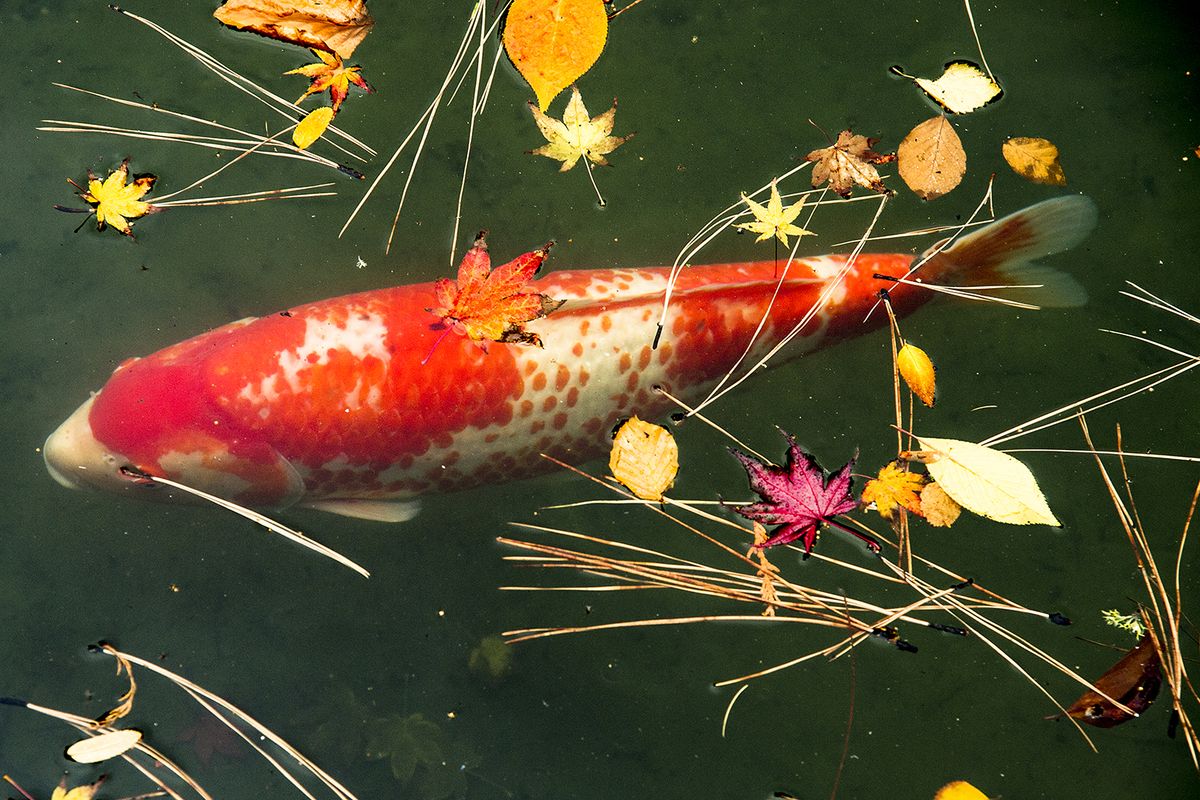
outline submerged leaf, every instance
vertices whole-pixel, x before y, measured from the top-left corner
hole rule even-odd
[[[608,17],[602,0],[514,0],[508,10],[503,33],[503,42],[506,53],[518,71],[535,92],[540,110],[544,112],[559,93],[588,71],[602,53],[607,39]]]
[[[139,730],[123,729],[104,733],[78,741],[67,748],[66,753],[68,759],[81,763],[98,763],[121,755],[133,748],[141,741],[142,734]]]
[[[608,161],[603,157],[631,138],[634,134],[618,137],[611,136],[617,103],[615,98],[609,110],[593,118],[589,117],[578,88],[573,86],[572,94],[561,121],[547,116],[530,102],[529,107],[539,129],[549,143],[530,152],[563,162],[559,171],[568,171],[583,157],[598,165],[608,166]]]
[[[270,38],[336,53],[343,58],[349,58],[362,39],[371,31],[373,20],[366,7],[366,0],[228,0],[214,12],[213,16],[227,26],[250,31]]]
[[[849,130],[843,130],[834,145],[810,152],[804,160],[814,162],[812,173],[812,186],[817,189],[828,180],[831,189],[843,197],[848,197],[855,184],[883,194],[889,194],[890,190],[885,187],[874,165],[896,160],[896,154],[878,154],[871,149],[878,140],[854,134]]]
[[[306,149],[322,136],[331,123],[335,114],[334,109],[328,106],[322,106],[308,113],[295,128],[292,135],[293,142],[299,149]]]
[[[762,548],[787,544],[797,540],[802,542],[806,555],[810,553],[823,523],[832,523],[834,517],[854,509],[859,504],[851,494],[854,457],[832,476],[827,474],[813,456],[801,449],[792,435],[784,433],[789,445],[786,466],[782,468],[762,462],[735,449],[730,450],[747,471],[751,489],[760,495],[761,502],[735,507],[736,513],[763,524],[778,526],[771,537],[761,544]],[[881,549],[878,543],[854,530],[846,529],[860,538],[876,553]]]
[[[1050,509],[1033,475],[1025,465],[1011,455],[974,443],[950,439],[917,437],[925,452],[908,454],[904,457],[924,461],[931,476],[953,500],[963,507],[984,517],[1008,524],[1041,524],[1055,526],[1061,525]]]
[[[609,468],[614,478],[629,489],[634,495],[644,500],[658,502],[663,499],[663,493],[671,487],[678,471],[678,447],[671,433],[664,427],[646,422],[633,415],[616,430],[610,455]]]
[[[975,64],[968,61],[954,61],[947,64],[942,75],[936,81],[906,74],[899,67],[893,67],[892,72],[913,81],[932,99],[948,111],[955,114],[964,114],[977,109],[999,98],[1002,93],[1001,87]]]
[[[493,341],[541,346],[541,339],[535,334],[524,330],[523,323],[542,317],[558,308],[565,301],[557,301],[530,289],[529,284],[548,253],[550,245],[524,254],[492,270],[484,233],[480,231],[473,246],[462,258],[456,282],[444,278],[437,281],[434,288],[438,307],[427,309],[456,332],[478,342]]]
[[[916,126],[901,143],[897,152],[899,174],[909,188],[923,200],[932,200],[948,193],[960,184],[966,168],[966,155],[959,137],[945,115],[939,115]]]
[[[1047,139],[1032,137],[1012,137],[1002,144],[1002,153],[1005,160],[1014,171],[1032,182],[1065,187],[1067,181],[1059,159],[1059,149]]]
[[[1139,714],[1146,710],[1156,698],[1161,686],[1162,677],[1160,660],[1151,638],[1145,635],[1138,644],[1094,682],[1095,687]],[[1067,710],[1067,714],[1073,718],[1096,727],[1109,728],[1135,718],[1089,688]]]

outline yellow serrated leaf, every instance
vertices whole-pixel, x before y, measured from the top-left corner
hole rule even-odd
[[[920,348],[906,342],[898,351],[896,359],[898,370],[911,391],[928,407],[933,407],[936,393],[936,370],[929,356]]]
[[[315,109],[305,116],[293,131],[292,138],[295,145],[302,150],[307,148],[322,136],[332,121],[335,113],[332,107],[324,106]]]
[[[934,796],[934,800],[989,800],[985,794],[968,782],[964,781],[953,781],[943,786]]]
[[[545,111],[556,96],[590,69],[605,48],[609,19],[602,0],[514,0],[509,9],[503,33],[504,48],[513,64],[534,91],[541,111]]]
[[[862,503],[875,503],[876,510],[886,519],[890,521],[895,519],[900,508],[904,508],[911,512],[919,515],[923,515],[919,494],[927,479],[923,474],[910,472],[897,462],[893,461],[883,467],[875,478],[870,480],[865,486],[861,495]]]
[[[932,99],[950,113],[959,114],[968,113],[997,99],[1002,93],[1001,87],[975,64],[967,61],[955,61],[946,65],[943,74],[935,80],[908,75],[896,67],[891,68],[893,72],[913,81]]]
[[[644,500],[661,501],[664,493],[673,483],[678,470],[678,448],[670,432],[661,426],[646,422],[634,416],[621,425],[615,434],[610,456],[610,470],[613,476],[636,496]]]
[[[931,476],[953,500],[963,507],[984,517],[1008,524],[1043,524],[1057,527],[1061,525],[1049,507],[1033,475],[1027,467],[1012,456],[985,446],[960,440],[917,437],[926,452],[919,455]]]
[[[66,757],[79,763],[95,763],[119,756],[136,746],[141,741],[142,735],[140,731],[129,729],[122,729],[101,734],[81,740],[66,749]]]
[[[1059,159],[1059,150],[1054,144],[1044,138],[1030,137],[1012,137],[1003,143],[1002,152],[1004,159],[1014,171],[1032,182],[1065,187],[1067,181]]]

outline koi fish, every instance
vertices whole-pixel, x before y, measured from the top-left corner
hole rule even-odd
[[[225,325],[145,357],[129,359],[47,439],[43,453],[50,474],[65,487],[102,489],[157,499],[183,498],[133,474],[166,478],[240,504],[276,508],[300,505],[358,518],[400,522],[413,516],[417,496],[525,477],[552,467],[539,453],[577,464],[604,453],[615,422],[634,413],[651,419],[675,408],[656,386],[689,403],[703,397],[738,360],[771,305],[746,362],[752,364],[787,336],[824,294],[825,303],[771,363],[775,365],[886,324],[883,313],[867,314],[885,288],[897,313],[908,314],[932,296],[929,290],[883,278],[906,276],[915,259],[908,254],[861,254],[850,263],[846,254],[797,259],[779,282],[780,265],[771,261],[687,267],[678,275],[661,343],[650,346],[671,272],[666,268],[558,271],[536,281],[535,290],[566,303],[549,315],[527,325],[545,347],[492,343],[486,350],[462,336],[448,336],[434,315],[434,284],[422,283],[343,296]],[[1066,275],[1031,262],[1079,243],[1096,223],[1095,205],[1085,197],[1049,199],[962,237],[930,258],[911,279],[931,283],[1040,284],[1042,305],[1079,305],[1086,299],[1081,285]]]

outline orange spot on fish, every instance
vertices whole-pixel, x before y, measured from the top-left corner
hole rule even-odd
[[[558,367],[556,376],[555,389],[560,392],[565,388],[570,379],[570,370],[565,366],[560,364]]]
[[[530,433],[534,434],[538,433],[543,430],[545,426],[545,422],[542,420],[538,420],[533,423],[530,428]]]
[[[605,315],[601,318],[601,325],[602,331],[606,333],[610,331],[612,327],[612,321],[611,316]]]
[[[637,388],[640,377],[640,373],[636,371],[632,371],[628,377],[626,387],[629,392],[634,392]]]
[[[577,342],[572,349],[572,353],[577,357],[581,357],[584,351],[582,343]]]
[[[561,430],[565,427],[568,420],[568,414],[561,412],[556,414],[553,420],[553,428],[556,430]]]
[[[551,395],[544,399],[542,408],[544,412],[550,412],[557,406],[558,400],[557,396]]]
[[[579,374],[579,385],[585,388],[590,378],[590,373],[585,369],[581,367]]]
[[[534,406],[533,401],[525,400],[521,403],[519,415],[522,417],[528,417],[533,411]]]
[[[577,387],[572,387],[569,391],[566,398],[566,403],[567,407],[574,407],[578,400],[579,391]]]
[[[632,357],[626,352],[621,354],[618,366],[619,371],[622,375],[632,367]]]
[[[533,374],[538,368],[538,364],[534,361],[530,361],[526,362],[524,372],[526,376]]]
[[[540,372],[533,378],[532,386],[535,391],[541,391],[547,386],[547,378],[544,372]]]
[[[580,323],[580,336],[586,336],[588,332],[590,325],[590,320],[584,320]]]
[[[653,352],[650,346],[645,345],[639,355],[638,366],[639,369],[644,370],[649,364],[653,356]]]
[[[603,425],[603,420],[598,417],[593,417],[584,423],[582,428],[592,434],[595,434],[599,432]]]

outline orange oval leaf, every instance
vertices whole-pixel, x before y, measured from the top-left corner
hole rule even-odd
[[[1067,181],[1059,159],[1059,150],[1055,145],[1046,139],[1034,137],[1012,137],[1002,144],[1002,154],[1006,161],[1015,172],[1033,182],[1064,187]]]
[[[934,365],[928,355],[921,349],[910,343],[905,343],[898,352],[896,359],[898,370],[911,391],[928,407],[932,407],[935,401],[936,385],[936,373]]]
[[[966,155],[959,137],[951,124],[945,116],[939,115],[916,126],[900,144],[897,153],[899,175],[912,191],[924,200],[933,200],[951,191],[961,182],[966,168]]]
[[[508,12],[503,35],[504,47],[511,61],[536,94],[540,110],[544,112],[555,97],[590,69],[603,51],[607,39],[608,18],[602,0],[514,0]]]
[[[325,106],[316,109],[305,116],[293,131],[292,137],[295,145],[302,150],[307,148],[321,137],[332,121],[335,113],[332,107]]]

